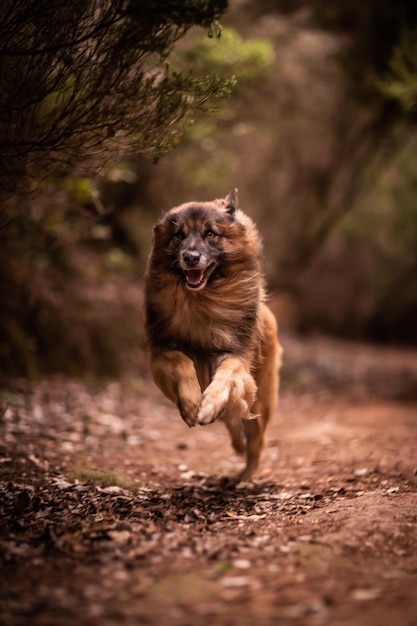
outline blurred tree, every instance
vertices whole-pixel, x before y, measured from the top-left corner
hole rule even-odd
[[[387,341],[416,342],[415,320],[417,311],[416,268],[416,236],[417,228],[415,170],[416,166],[415,133],[417,118],[417,3],[412,0],[355,0],[337,3],[318,0],[283,0],[278,3],[280,9],[294,14],[304,8],[306,22],[336,35],[341,43],[337,56],[341,71],[339,83],[345,94],[335,118],[333,158],[324,176],[316,177],[317,187],[312,186],[313,208],[310,218],[304,222],[295,262],[296,271],[306,267],[305,276],[298,282],[300,319],[312,328],[316,324],[337,332]],[[357,239],[346,236],[354,224],[357,231]],[[264,8],[268,11],[278,9],[266,0]],[[290,272],[290,281],[296,282]]]
[[[221,33],[216,21],[227,6],[227,0],[69,0],[3,0],[0,9],[0,188],[5,196],[21,190],[23,181],[62,171],[67,172],[75,163],[92,156],[105,147],[107,158],[122,147],[134,146],[136,152],[156,159],[171,148],[189,120],[191,112],[207,106],[211,98],[225,95],[230,89],[231,81],[214,74],[198,80],[190,71],[178,72],[166,61],[174,43],[194,25],[207,27],[211,36]]]
[[[345,74],[349,75],[358,94],[369,96],[371,92],[378,93],[378,87],[374,78],[388,70],[398,47],[405,43],[404,37],[414,32],[414,42],[417,23],[417,3],[413,0],[355,0],[334,2],[326,0],[260,0],[256,3],[250,3],[249,10],[257,14],[275,13],[301,15],[303,10],[308,12],[308,20],[311,24],[345,38],[343,57]]]
[[[73,371],[78,366],[96,371],[112,371],[124,340],[130,347],[141,342],[137,318],[141,302],[125,303],[135,322],[118,324],[113,321],[128,290],[116,298],[108,295],[104,276],[113,271],[122,282],[133,271],[125,256],[114,247],[105,225],[93,223],[102,218],[100,202],[89,179],[80,177],[72,184],[72,201],[64,191],[68,177],[30,199],[26,196],[42,182],[57,181],[57,175],[73,175],[80,165],[96,170],[107,161],[115,161],[128,150],[155,160],[172,148],[197,111],[210,111],[214,99],[228,95],[234,80],[209,70],[203,76],[193,72],[192,61],[178,64],[170,57],[175,45],[194,26],[205,27],[211,40],[220,37],[221,29],[217,20],[227,7],[227,0],[55,0],[4,0],[0,6],[0,197],[5,213],[0,220],[0,291],[2,295],[0,314],[0,375],[26,374],[34,377],[41,369]],[[117,311],[112,316],[108,307],[94,306],[101,298],[101,292],[107,303],[114,302]],[[84,288],[87,282],[99,292],[89,299]],[[107,316],[101,317],[99,311],[105,309]],[[83,218],[87,209],[89,220]],[[103,257],[101,265],[96,256]]]
[[[303,218],[298,221],[299,229],[292,242],[293,256],[283,259],[281,276],[287,288],[294,285],[294,275],[309,263],[343,217],[354,208],[358,199],[374,185],[377,175],[383,171],[384,163],[396,155],[408,131],[396,132],[402,123],[415,124],[417,100],[417,64],[416,59],[417,3],[411,0],[356,0],[335,3],[321,0],[261,0],[256,3],[248,3],[247,10],[258,17],[268,15],[290,15],[296,29],[312,29],[330,32],[340,44],[332,55],[340,71],[337,77],[338,101],[330,119],[326,121],[326,133],[331,139],[331,156],[326,168],[317,168],[315,156],[307,163],[302,172],[294,165],[294,194],[305,194],[304,202],[298,201],[298,205],[305,207]],[[372,165],[377,161],[379,165],[378,173]],[[303,185],[298,184],[302,173]]]

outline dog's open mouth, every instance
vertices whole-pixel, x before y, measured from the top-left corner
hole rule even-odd
[[[203,288],[206,284],[209,277],[213,269],[214,269],[215,263],[211,263],[210,265],[203,269],[184,270],[186,281],[187,286],[191,289],[197,290]]]

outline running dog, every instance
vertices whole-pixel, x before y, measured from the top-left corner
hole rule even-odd
[[[205,425],[221,419],[229,431],[235,452],[246,455],[246,465],[239,477],[240,481],[250,481],[258,468],[265,429],[278,401],[278,374],[282,351],[278,341],[275,317],[265,303],[265,289],[262,268],[262,244],[255,224],[239,207],[236,188],[226,198],[209,202],[189,202],[168,211],[154,226],[152,247],[146,272],[145,317],[147,344],[152,374],[157,385],[167,398],[176,404],[183,419],[188,426]]]

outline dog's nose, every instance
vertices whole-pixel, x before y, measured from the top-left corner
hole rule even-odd
[[[188,266],[192,267],[196,265],[197,265],[200,260],[201,254],[197,251],[189,250],[184,252],[183,253],[183,257],[184,261]]]

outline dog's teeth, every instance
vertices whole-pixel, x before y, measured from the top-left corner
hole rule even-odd
[[[197,284],[201,282],[204,276],[204,274],[203,270],[189,270],[187,273],[187,279],[189,283],[193,284]]]

